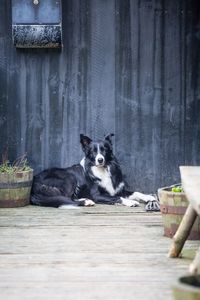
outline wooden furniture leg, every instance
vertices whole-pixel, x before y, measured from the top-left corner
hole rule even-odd
[[[190,203],[185,213],[177,231],[176,232],[173,238],[173,240],[172,245],[168,254],[168,257],[173,258],[174,258],[178,257],[184,245],[184,244],[188,237],[191,229],[194,223],[197,216],[197,214],[193,208],[191,204]]]

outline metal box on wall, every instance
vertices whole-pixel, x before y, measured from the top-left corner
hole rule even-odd
[[[61,0],[12,0],[12,29],[13,41],[14,45],[18,48],[60,48],[62,45],[62,25]]]

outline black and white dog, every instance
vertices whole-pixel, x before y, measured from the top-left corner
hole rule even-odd
[[[80,136],[80,142],[85,155],[80,164],[74,165],[68,168],[51,168],[43,171],[34,177],[31,195],[31,202],[35,205],[55,207],[63,207],[71,205],[76,206],[91,206],[96,203],[103,204],[119,204],[129,206],[138,206],[139,204],[136,200],[142,199],[141,197],[137,197],[139,193],[134,193],[127,190],[126,187],[119,164],[113,153],[112,144],[112,137],[114,134],[107,135],[103,140],[93,141],[88,137],[82,134]],[[152,208],[148,210],[158,210],[158,205],[154,198],[151,196],[141,200],[144,200]]]

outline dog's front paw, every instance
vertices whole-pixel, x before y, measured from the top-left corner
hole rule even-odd
[[[147,211],[151,211],[154,212],[152,211],[156,212],[160,211],[160,206],[158,201],[156,200],[152,200],[154,201],[149,201],[145,207],[146,212]]]
[[[135,207],[139,206],[139,202],[135,200],[133,200],[126,198],[120,197],[121,201],[122,201],[122,205],[130,207]]]
[[[78,201],[83,202],[83,206],[94,206],[95,204],[95,202],[89,199],[85,198],[80,198],[82,199],[78,199]]]
[[[95,202],[89,199],[86,199],[85,201],[85,205],[83,206],[94,206],[95,204]]]

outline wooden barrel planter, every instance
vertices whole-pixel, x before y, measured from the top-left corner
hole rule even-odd
[[[33,176],[33,171],[31,168],[30,170],[10,173],[0,173],[0,207],[3,208],[18,207],[28,205],[30,202],[30,194]]]
[[[171,187],[163,187],[165,188],[160,188],[158,191],[158,195],[160,202],[160,207],[163,219],[164,227],[164,236],[172,238],[176,232],[186,210],[188,205],[188,201],[186,197],[184,192],[173,192],[171,191]],[[195,222],[191,231],[188,239],[193,240],[199,240],[200,238],[200,218],[198,217],[197,217]]]
[[[189,276],[182,277],[179,279],[177,284],[173,287],[173,296],[174,300],[199,300],[200,298],[200,275],[192,276],[193,275]]]

